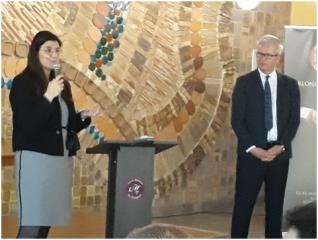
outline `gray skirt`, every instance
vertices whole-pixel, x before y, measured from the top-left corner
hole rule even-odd
[[[15,160],[15,177],[17,197],[17,202],[19,222],[20,226],[52,226],[69,224],[71,216],[72,196],[73,161],[71,157],[65,156],[54,156],[36,152],[23,150],[14,152]]]

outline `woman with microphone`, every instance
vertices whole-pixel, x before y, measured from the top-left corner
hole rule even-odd
[[[37,33],[31,43],[28,55],[27,65],[23,72],[15,77],[9,97],[13,114],[13,148],[15,159],[15,172],[19,225],[19,230],[17,238],[46,238],[51,226],[68,224],[70,220],[72,197],[73,157],[79,148],[77,133],[89,125],[94,112],[88,110],[77,113],[74,106],[70,85],[62,74],[55,76],[52,66],[59,63],[62,43],[58,37],[49,31],[42,31]]]

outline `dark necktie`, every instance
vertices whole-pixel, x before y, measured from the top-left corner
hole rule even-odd
[[[271,128],[272,130],[273,124],[272,109],[271,92],[270,85],[268,80],[270,76],[268,75],[266,75],[265,88],[264,92],[265,98],[265,127],[267,130],[268,132]]]

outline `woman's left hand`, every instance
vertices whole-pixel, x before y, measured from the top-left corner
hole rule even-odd
[[[81,111],[80,110],[81,118],[84,119],[88,117],[99,117],[105,115],[105,111],[97,110],[99,109],[95,110],[89,109],[85,109]]]

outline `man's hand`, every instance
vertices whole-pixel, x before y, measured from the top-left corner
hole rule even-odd
[[[272,153],[261,148],[257,147],[250,150],[250,153],[255,157],[263,161],[271,161],[277,156]]]
[[[315,110],[311,110],[308,114],[308,120],[312,121],[313,123],[317,124],[317,111]]]
[[[282,145],[276,145],[266,151],[269,153],[275,155],[275,157],[284,151],[284,146]]]

